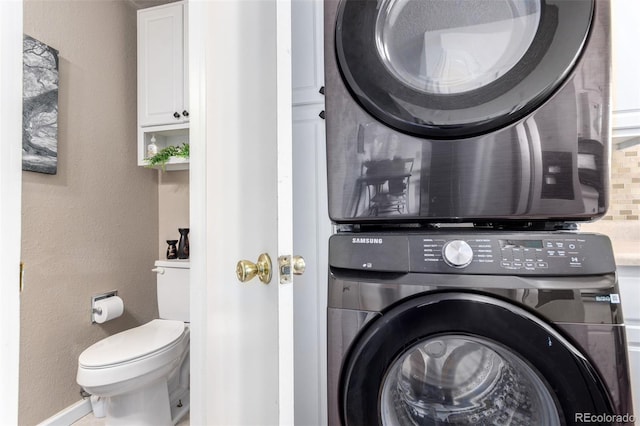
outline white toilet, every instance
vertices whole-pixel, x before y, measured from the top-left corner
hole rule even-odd
[[[105,401],[106,425],[171,425],[177,423],[189,409],[189,262],[180,260],[156,261],[158,307],[160,319],[153,320],[143,325],[108,337],[94,344],[82,352],[78,362],[77,383],[100,401]]]

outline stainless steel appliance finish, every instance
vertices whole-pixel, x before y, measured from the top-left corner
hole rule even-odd
[[[540,424],[551,425],[578,424],[585,415],[608,415],[601,424],[624,424],[632,413],[626,341],[610,240],[604,235],[569,232],[519,232],[452,229],[435,231],[336,234],[330,238],[330,266],[328,312],[328,381],[329,425],[481,424],[522,425]]]
[[[331,219],[337,223],[567,221],[588,220],[602,216],[607,209],[608,188],[610,92],[610,31],[609,0],[479,0],[471,2],[464,0],[325,0],[325,69],[329,207]]]

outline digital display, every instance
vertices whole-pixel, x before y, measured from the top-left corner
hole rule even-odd
[[[543,248],[543,244],[542,240],[499,240],[501,248],[539,248]]]

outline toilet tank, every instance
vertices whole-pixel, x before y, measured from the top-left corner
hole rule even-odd
[[[159,319],[167,319],[190,322],[190,265],[189,260],[157,260],[153,271],[155,271],[157,276],[157,296],[159,315]]]

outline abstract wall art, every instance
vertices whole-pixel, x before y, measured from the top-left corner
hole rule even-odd
[[[58,111],[58,92],[59,80],[58,75],[59,63],[57,50],[25,34],[23,41],[23,141],[22,170],[51,174],[57,174]]]

